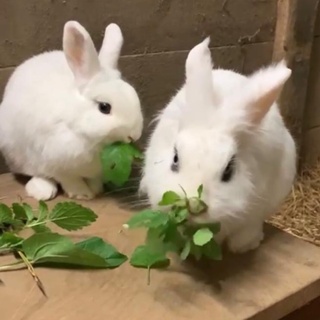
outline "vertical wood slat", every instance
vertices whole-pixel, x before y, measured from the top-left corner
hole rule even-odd
[[[277,11],[277,19],[273,55],[273,60],[278,61],[285,59],[289,68],[293,71],[291,77],[286,84],[279,100],[281,112],[296,141],[299,155],[301,148],[302,128],[304,112],[306,101],[308,83],[310,59],[319,0],[278,0]]]

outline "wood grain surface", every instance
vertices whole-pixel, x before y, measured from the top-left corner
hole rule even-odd
[[[266,225],[266,240],[256,252],[237,256],[226,254],[223,262],[194,264],[190,262],[183,264],[174,260],[170,269],[162,271],[152,271],[150,287],[147,283],[147,274],[145,270],[132,268],[128,263],[115,270],[91,271],[80,271],[37,268],[36,271],[44,284],[49,299],[44,298],[36,287],[27,271],[1,273],[0,277],[4,283],[0,288],[0,320],[42,320],[46,319],[63,320],[98,320],[102,319],[123,320],[139,320],[143,319],[164,320],[200,319],[205,320],[235,320],[239,319],[266,320],[277,320],[304,305],[320,295],[320,249]],[[112,243],[120,250],[127,254],[131,253],[134,247],[143,241],[143,232],[128,232],[118,233],[122,225],[133,213],[124,208],[111,198],[105,198],[85,203],[97,212],[99,218],[96,223],[80,232],[71,234],[77,240],[93,235],[101,236]],[[30,204],[36,203],[31,199],[26,199],[22,186],[13,181],[10,174],[0,176],[0,196],[3,202],[10,204],[21,196]],[[0,257],[0,264],[6,263],[7,258]]]

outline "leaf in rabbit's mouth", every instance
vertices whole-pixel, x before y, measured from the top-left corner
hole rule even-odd
[[[143,156],[139,149],[132,143],[117,142],[110,145],[104,147],[101,153],[101,161],[104,183],[111,183],[117,187],[123,186],[129,179],[131,174],[133,163],[137,159],[142,160]]]
[[[208,210],[208,206],[207,205],[204,201],[197,197],[192,197],[187,200],[187,208],[191,215],[199,215],[203,214]]]
[[[166,261],[166,267],[171,262],[167,257],[167,253],[174,252],[178,254],[183,261],[189,256],[191,256],[198,260],[202,257],[217,260],[221,260],[221,249],[215,240],[215,235],[220,232],[220,223],[204,223],[195,221],[205,216],[208,211],[208,206],[201,198],[203,190],[202,185],[198,189],[198,197],[188,197],[185,191],[182,197],[173,191],[168,191],[164,193],[162,199],[159,203],[159,207],[169,208],[168,211],[153,210],[149,209],[136,214],[125,224],[126,229],[132,229],[142,227],[147,228],[147,236],[144,245],[142,246],[144,250],[139,251],[139,266],[136,262],[136,250],[131,258],[130,263],[134,266],[143,267],[149,269],[158,267],[156,263]],[[152,263],[148,260],[150,251],[152,254]]]

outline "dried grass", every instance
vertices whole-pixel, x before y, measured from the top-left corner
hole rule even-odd
[[[277,227],[293,235],[320,246],[320,161],[315,167],[303,170],[303,171],[297,179],[291,194],[285,202],[279,213],[275,214],[268,222]]]

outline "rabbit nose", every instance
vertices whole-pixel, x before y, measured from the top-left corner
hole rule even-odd
[[[123,140],[125,143],[131,143],[132,141],[131,137],[124,137]]]
[[[126,143],[133,143],[135,140],[130,136],[126,137],[124,139],[125,144]]]

